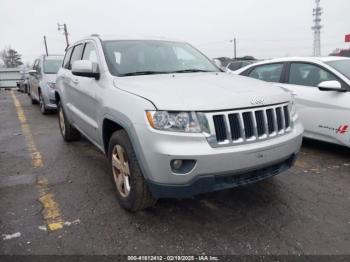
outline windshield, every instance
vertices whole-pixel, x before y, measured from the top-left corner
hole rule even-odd
[[[152,41],[136,40],[128,41],[123,40],[121,41],[106,41],[103,43],[105,55],[107,60],[108,66],[112,74],[118,76],[138,75],[147,74],[185,73],[194,72],[219,72],[220,70],[205,56],[188,44],[184,43],[160,41]]]
[[[337,60],[339,61],[335,61],[327,62],[328,66],[329,65],[338,71],[349,79],[350,79],[350,60]]]
[[[56,74],[61,66],[62,64],[62,59],[45,59],[44,64],[44,73],[49,74]]]

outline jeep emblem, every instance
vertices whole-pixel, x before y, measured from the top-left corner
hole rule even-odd
[[[264,105],[265,101],[263,98],[259,99],[258,98],[254,98],[251,100],[251,104],[254,105]]]

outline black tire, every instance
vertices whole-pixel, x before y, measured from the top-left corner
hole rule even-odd
[[[46,107],[45,102],[41,94],[41,92],[39,92],[39,100],[40,110],[43,115],[45,115],[49,113],[50,112]]]
[[[58,116],[58,120],[59,124],[60,132],[63,138],[66,142],[70,142],[79,140],[81,137],[81,135],[79,131],[70,124],[67,118],[62,106],[60,102],[58,102],[57,108]],[[61,117],[63,117],[62,122],[63,120],[64,126],[61,123]]]
[[[38,103],[32,96],[30,92],[29,95],[29,96],[31,100],[31,104],[34,105],[38,104]]]
[[[115,185],[117,198],[120,205],[128,211],[135,212],[151,207],[155,205],[157,201],[152,195],[145,180],[139,165],[133,148],[129,138],[125,130],[120,130],[115,132],[110,139],[109,143],[108,152],[108,156],[111,174],[111,176]],[[113,173],[112,156],[113,150],[116,145],[120,145],[125,151],[126,156],[129,167],[130,173],[130,191],[128,196],[122,196],[118,189],[115,182]]]

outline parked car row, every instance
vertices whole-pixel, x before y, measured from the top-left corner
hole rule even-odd
[[[42,56],[36,60],[30,73],[29,92],[33,103],[40,103],[41,112],[45,114],[50,110],[57,108],[60,131],[65,142],[77,141],[83,134],[107,156],[119,203],[127,210],[137,211],[154,205],[158,198],[187,198],[201,193],[230,188],[256,182],[278,174],[292,167],[300,149],[304,130],[301,119],[307,128],[306,136],[326,140],[314,126],[318,120],[318,129],[332,130],[348,139],[346,111],[348,107],[345,103],[349,84],[346,60],[327,59],[323,65],[303,60],[282,60],[268,61],[250,65],[236,72],[244,76],[226,73],[199,51],[187,43],[161,39],[104,37],[93,35],[73,44],[66,51],[65,56]],[[325,95],[317,101],[311,102],[317,91],[299,89],[303,81],[319,87]],[[343,126],[332,129],[337,123],[338,116],[343,119]],[[295,104],[295,99],[301,115],[300,120]],[[339,139],[328,139],[328,141],[344,141]]]
[[[30,75],[28,83],[28,93],[31,99],[32,104],[40,104],[40,109],[43,114],[46,114],[53,110],[57,109],[55,98],[56,75],[58,71],[62,64],[63,56],[57,55],[42,55],[34,61],[33,68],[29,72]]]

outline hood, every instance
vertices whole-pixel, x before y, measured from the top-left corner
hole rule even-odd
[[[142,97],[152,101],[158,110],[189,111],[198,111],[227,110],[239,108],[245,108],[254,106],[254,101],[264,101],[263,105],[274,104],[289,101],[291,97],[289,93],[277,87],[265,82],[241,76],[224,73],[185,73],[181,74],[168,74],[139,76],[121,77],[114,78],[114,85],[118,88]]]
[[[56,83],[56,76],[58,75],[54,74],[44,74],[43,77],[43,81],[47,82]]]

